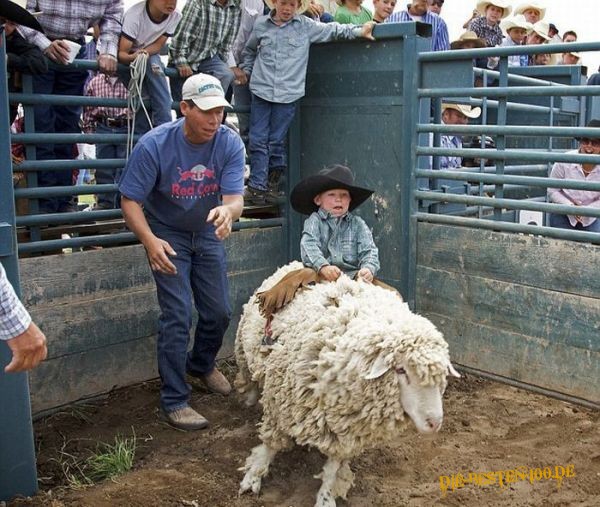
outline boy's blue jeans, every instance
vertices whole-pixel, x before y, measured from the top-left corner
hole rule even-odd
[[[195,233],[175,230],[149,218],[149,224],[153,233],[170,244],[178,255],[170,258],[177,269],[177,274],[171,275],[154,272],[160,309],[157,355],[158,367],[162,383],[160,392],[161,406],[166,413],[188,406],[191,389],[185,378],[186,372],[194,376],[209,373],[215,366],[215,360],[231,317],[231,308],[229,300],[226,260],[223,243],[217,239],[211,227],[205,232]],[[193,347],[187,352],[192,322],[192,299],[198,314],[198,322],[195,330]]]
[[[127,148],[126,144],[114,144],[98,143],[96,146],[96,159],[126,159],[127,155]],[[98,168],[95,172],[96,184],[114,184],[119,181],[122,170],[122,168],[115,168],[111,169],[103,168]],[[109,209],[120,208],[120,194],[118,193],[110,193],[98,194],[97,199],[98,206],[104,209]],[[101,134],[127,134],[127,126],[119,127],[109,127],[99,122],[96,127],[96,133]]]
[[[269,169],[280,168],[285,168],[287,164],[285,145],[287,132],[296,112],[297,101],[288,104],[272,103],[252,94],[252,100],[250,117],[249,146],[251,172],[248,184],[252,188],[260,190],[267,190],[268,177]]]

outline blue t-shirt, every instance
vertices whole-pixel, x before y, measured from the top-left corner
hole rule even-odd
[[[184,117],[176,121],[163,124],[145,134],[136,145],[129,158],[119,185],[119,191],[128,198],[143,204],[146,215],[151,220],[156,220],[177,230],[200,232],[213,225],[205,223],[209,210],[221,204],[221,195],[243,195],[243,178],[245,157],[244,146],[240,136],[223,124],[210,142],[195,145],[185,138],[183,130]]]

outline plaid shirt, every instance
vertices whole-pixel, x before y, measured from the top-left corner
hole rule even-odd
[[[108,54],[116,57],[123,13],[123,0],[27,0],[27,7],[30,12],[43,12],[37,19],[45,31],[46,35],[27,27],[19,27],[19,30],[26,39],[37,46],[43,51],[49,46],[52,40],[61,39],[67,39],[78,41],[84,37],[89,27],[98,23],[101,31],[97,46],[99,54]]]
[[[104,74],[98,74],[88,82],[85,92],[85,96],[108,98],[127,99],[128,93],[126,88],[122,82],[118,79],[112,83],[110,77]],[[88,133],[93,131],[98,120],[106,117],[111,118],[123,118],[128,116],[128,109],[119,107],[97,106],[89,106],[84,108],[83,117],[83,128],[84,132]]]
[[[16,337],[25,332],[31,323],[32,320],[29,314],[17,297],[12,286],[7,279],[5,271],[0,263],[0,340],[8,340]]]
[[[436,14],[431,12],[426,12],[421,18],[421,22],[431,24],[432,28],[431,51],[442,51],[450,49],[449,35],[447,26],[444,20]],[[414,20],[406,9],[405,11],[393,12],[385,21],[385,23],[409,22]]]
[[[501,45],[503,40],[503,35],[499,24],[490,27],[485,16],[480,16],[471,21],[468,29],[475,32],[479,38],[483,39],[489,47],[492,47]]]
[[[439,169],[454,169],[462,167],[462,157],[444,155],[439,157]],[[444,148],[453,149],[462,149],[462,140],[460,136],[452,135],[441,135],[440,138],[440,146]]]
[[[375,276],[380,268],[377,248],[374,243],[371,232],[363,219],[350,213],[338,218],[332,216],[327,212],[320,208],[317,212],[313,212],[305,221],[301,241],[301,257],[304,265],[318,271],[325,265],[333,265],[338,267],[352,278],[361,269],[367,267]]]
[[[189,0],[184,6],[181,19],[169,47],[170,63],[176,66],[189,65],[193,68],[203,60],[213,57],[217,55],[226,63],[237,34],[241,17],[240,0],[228,0],[223,6],[216,0]]]

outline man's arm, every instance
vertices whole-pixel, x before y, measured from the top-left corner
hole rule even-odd
[[[100,71],[107,74],[111,74],[115,72],[117,68],[117,59],[119,35],[121,31],[121,21],[123,17],[123,4],[122,0],[112,0],[107,7],[99,24],[100,34],[97,45],[98,55],[97,59]]]
[[[243,196],[239,195],[223,195],[223,204],[212,209],[209,213],[207,218],[207,222],[212,222],[215,227],[215,234],[219,240],[225,240],[230,234],[232,229],[232,225],[234,221],[238,220],[242,213],[244,204]]]
[[[5,341],[12,352],[12,360],[5,368],[5,372],[17,372],[31,369],[47,357],[46,338],[39,328],[33,323],[29,314],[17,297],[5,274],[4,268],[0,265],[0,341]]]
[[[146,219],[141,205],[137,202],[128,198],[123,195],[121,201],[122,212],[127,226],[133,232],[143,245],[146,250],[150,265],[152,270],[167,274],[177,274],[176,266],[170,261],[169,256],[176,256],[176,253],[167,241],[162,240],[153,234]]]

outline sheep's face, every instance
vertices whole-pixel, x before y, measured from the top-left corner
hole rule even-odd
[[[422,385],[414,371],[408,367],[401,366],[395,369],[395,372],[398,377],[400,388],[400,397],[403,409],[413,422],[420,433],[435,433],[441,428],[443,417],[442,397],[447,384],[445,377],[441,385]]]

